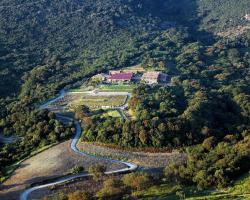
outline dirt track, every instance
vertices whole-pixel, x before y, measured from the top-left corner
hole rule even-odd
[[[70,148],[70,141],[67,141],[51,148],[23,162],[20,166],[9,179],[0,186],[0,200],[15,200],[19,199],[20,192],[31,183],[35,183],[67,174],[73,166],[78,165],[84,166],[85,170],[90,166],[99,163],[107,166],[108,169],[117,169],[124,168],[124,165],[120,164],[111,164],[105,161],[101,161],[96,159],[80,155],[75,154]]]

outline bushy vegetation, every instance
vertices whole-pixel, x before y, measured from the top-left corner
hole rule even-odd
[[[0,170],[3,177],[8,174],[8,167],[13,164],[27,157],[35,150],[37,150],[51,144],[54,144],[59,142],[70,138],[74,132],[73,124],[69,124],[67,125],[63,124],[57,120],[55,114],[46,110],[29,110],[20,106],[10,108],[12,109],[7,111],[13,113],[0,121],[0,129],[3,134],[8,135],[16,135],[17,139],[13,143],[9,144],[0,144],[0,162],[1,160]]]
[[[199,190],[211,187],[223,188],[231,184],[231,181],[250,170],[250,153],[249,149],[250,145],[250,138],[248,133],[247,136],[244,133],[245,137],[241,139],[237,142],[237,138],[232,135],[228,135],[224,137],[224,140],[218,143],[215,142],[207,148],[207,145],[203,145],[208,142],[208,138],[202,144],[195,147],[188,148],[188,159],[186,164],[181,164],[175,163],[168,166],[165,170],[166,176],[170,182],[196,183]]]
[[[84,171],[84,167],[80,166],[75,166],[71,169],[71,173],[74,174],[78,174]]]
[[[121,180],[119,180],[115,179],[111,177],[109,178],[103,182],[103,188],[99,191],[97,192],[96,197],[99,199],[108,199],[119,200],[123,198],[126,193],[126,190]]]
[[[94,180],[98,180],[104,175],[106,171],[106,167],[102,165],[98,165],[100,164],[96,165],[90,166],[88,170],[89,174],[90,174],[92,175]]]
[[[124,184],[133,190],[142,190],[147,188],[153,185],[153,179],[149,174],[145,173],[140,173],[136,172],[138,173],[133,173],[125,175],[122,180]]]
[[[240,1],[228,0],[229,1],[225,2],[222,0],[215,1],[211,0],[206,0],[208,1],[198,1],[199,10],[199,14],[202,18],[202,27],[207,29],[219,31],[222,31],[223,29],[235,27],[241,25],[245,25],[247,24],[247,20],[245,20],[244,16],[250,13],[250,4],[248,0],[244,0]]]
[[[156,148],[167,147],[171,148],[202,144],[192,150],[189,154],[201,162],[201,167],[190,161],[182,167],[189,171],[190,165],[194,165],[186,179],[197,184],[201,187],[207,187],[212,185],[223,186],[245,171],[242,159],[249,159],[240,149],[249,134],[250,112],[249,67],[250,63],[249,46],[249,34],[247,33],[237,40],[220,39],[211,34],[240,25],[247,25],[247,21],[243,19],[243,15],[249,13],[249,1],[245,0],[236,1],[232,0],[222,1],[174,0],[149,0],[145,1],[101,0],[94,1],[88,0],[71,0],[33,1],[1,0],[0,6],[0,134],[17,135],[20,141],[10,145],[0,145],[1,175],[5,174],[5,167],[29,155],[33,151],[43,146],[69,138],[74,130],[71,125],[64,125],[55,119],[55,115],[47,111],[36,110],[36,105],[53,96],[61,89],[80,85],[87,78],[95,73],[106,71],[110,69],[124,67],[140,63],[146,68],[164,70],[172,77],[171,82],[174,87],[158,86],[153,87],[141,86],[134,91],[129,107],[136,116],[136,120],[124,123],[120,118],[104,118],[100,116],[93,116],[83,107],[76,110],[76,116],[84,125],[83,140],[117,144],[124,147],[152,147]],[[222,154],[232,162],[219,159]],[[210,168],[216,161],[217,171]],[[199,173],[195,179],[193,173]],[[204,182],[200,179],[209,177]],[[219,178],[214,181],[213,176]],[[231,168],[227,169],[229,163]]]
[[[44,197],[43,200],[90,200],[92,199],[89,193],[79,191],[75,191],[75,192],[70,193],[67,195],[66,195],[63,193],[59,193],[54,195],[50,197]]]

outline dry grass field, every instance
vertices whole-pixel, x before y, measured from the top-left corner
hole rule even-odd
[[[92,109],[98,109],[107,107],[111,108],[120,106],[124,105],[127,98],[127,96],[118,95],[116,96],[95,96],[87,95],[83,95],[78,98],[75,99],[69,104],[71,108],[79,105],[85,105],[91,108]]]

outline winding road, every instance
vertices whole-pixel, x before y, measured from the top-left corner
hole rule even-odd
[[[82,152],[77,148],[77,144],[79,139],[81,135],[81,127],[79,122],[71,118],[59,115],[59,117],[69,121],[74,121],[76,130],[76,134],[72,140],[70,147],[76,154],[81,154],[79,155],[88,156],[97,159],[111,162],[112,163],[118,163],[126,165],[128,167],[121,169],[117,170],[113,170],[105,172],[105,174],[114,174],[119,173],[130,172],[136,170],[138,166],[135,164],[118,160],[115,160],[107,158],[100,157],[89,154]],[[79,178],[91,176],[91,174],[81,173],[82,174],[73,175],[62,178],[59,179],[53,182],[47,184],[35,186],[28,189],[22,192],[20,196],[20,200],[27,200],[29,195],[33,192],[40,189],[60,184]],[[60,94],[57,98],[52,99],[40,106],[40,109],[47,109],[50,104],[55,102],[64,97],[66,93],[63,89],[62,91],[61,89]]]

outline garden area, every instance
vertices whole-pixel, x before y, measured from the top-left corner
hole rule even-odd
[[[70,103],[70,107],[75,107],[80,105],[84,105],[87,106],[92,109],[111,108],[122,106],[126,102],[127,98],[128,97],[123,95],[111,96],[103,96],[89,95],[83,94],[81,95],[77,95],[78,97]]]
[[[109,85],[107,84],[103,85],[100,86],[100,91],[109,92],[116,92],[114,91],[123,92],[132,92],[132,90],[137,86],[135,85],[130,85],[116,84],[118,85],[112,84]]]
[[[81,105],[84,105],[94,110],[97,109],[111,109],[116,107],[123,106],[126,102],[129,96],[125,95],[99,95],[95,94],[79,93],[68,93],[65,97],[50,105],[50,109],[51,108],[55,110],[73,110],[77,107]],[[111,114],[112,115],[115,113]]]

